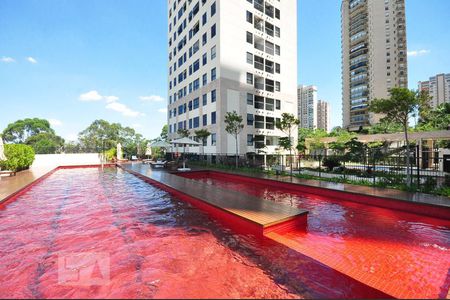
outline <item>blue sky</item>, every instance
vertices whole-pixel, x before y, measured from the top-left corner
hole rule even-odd
[[[167,90],[167,75],[166,0],[0,0],[0,131],[15,120],[28,117],[38,117],[50,119],[57,133],[67,139],[73,139],[94,120],[101,118],[133,127],[148,138],[156,137],[166,120],[165,101]],[[299,83],[318,85],[319,98],[330,101],[332,106],[332,126],[341,125],[340,36],[340,0],[299,0]],[[417,82],[437,73],[450,73],[450,41],[448,32],[448,24],[450,17],[450,0],[406,0],[409,61],[409,76],[410,88],[416,88]]]

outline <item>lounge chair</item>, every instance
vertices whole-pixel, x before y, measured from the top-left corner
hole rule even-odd
[[[163,161],[159,160],[156,162],[150,162],[151,166],[155,168],[164,168],[166,166],[167,162],[168,161]]]

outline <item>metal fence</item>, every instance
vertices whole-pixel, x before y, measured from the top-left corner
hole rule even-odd
[[[422,152],[420,156],[414,150],[410,157],[409,173],[408,171],[406,155],[386,156],[376,151],[361,153],[349,153],[341,155],[263,155],[251,154],[238,156],[238,168],[250,168],[256,171],[263,170],[275,173],[336,182],[344,182],[383,187],[395,187],[410,186],[411,190],[423,191],[427,192],[442,188],[450,188],[450,156],[439,156],[439,152]],[[186,154],[187,163],[235,168],[236,164],[236,156],[223,154],[213,155],[206,155]]]

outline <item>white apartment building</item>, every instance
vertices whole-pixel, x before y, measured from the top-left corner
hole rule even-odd
[[[189,148],[186,152],[212,154],[235,154],[235,139],[225,131],[224,117],[227,112],[235,111],[243,117],[245,126],[238,143],[240,156],[247,153],[275,153],[279,150],[278,141],[280,136],[286,136],[274,126],[284,112],[297,115],[296,96],[297,68],[297,1],[263,0],[168,0],[168,72],[168,113],[169,139],[179,138],[177,131],[181,128],[189,130],[191,139],[195,137],[195,130],[206,129],[212,133],[202,147]]]
[[[317,105],[317,128],[325,130],[326,132],[330,132],[331,131],[330,124],[330,104],[326,101],[322,100],[318,100]]]
[[[420,91],[428,91],[431,98],[431,108],[435,108],[441,104],[446,103],[450,103],[450,73],[448,74],[437,74],[436,76],[430,77],[428,81],[421,81],[417,84]]]
[[[342,0],[341,12],[342,44],[342,74],[343,88],[342,92],[343,102],[343,127],[354,130],[379,122],[380,115],[369,113],[368,108],[371,99],[389,97],[389,89],[393,87],[408,87],[407,64],[407,48],[405,10],[405,0]]]
[[[317,87],[313,85],[306,86],[304,85],[298,85],[298,118],[300,122],[300,128],[316,129],[318,124],[317,111],[318,96],[317,95]]]

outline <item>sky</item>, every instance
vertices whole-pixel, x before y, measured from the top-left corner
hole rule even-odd
[[[77,134],[98,118],[135,128],[147,138],[157,137],[166,121],[167,77],[167,37],[166,0],[0,0],[0,132],[10,123],[23,118],[36,117],[48,119],[57,133],[67,140],[76,140]],[[341,59],[340,36],[340,0],[298,0],[298,84],[317,85],[319,98],[331,102],[332,127],[341,125]],[[416,89],[418,80],[425,80],[438,73],[450,73],[450,41],[449,36],[450,0],[406,0],[407,29],[410,88]]]

